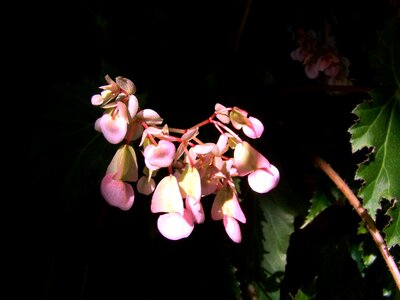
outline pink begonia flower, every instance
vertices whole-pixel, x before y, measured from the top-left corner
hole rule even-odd
[[[274,165],[271,165],[270,168],[266,169],[259,169],[253,172],[248,175],[248,183],[251,188],[256,192],[261,193],[265,193],[271,190],[276,187],[279,181],[280,176],[279,171]]]
[[[127,124],[128,123],[132,122],[133,119],[137,114],[139,107],[139,103],[137,97],[134,95],[130,95],[129,97],[128,104],[127,104],[129,116]]]
[[[248,113],[248,112],[244,110],[237,107],[234,107],[230,113],[229,115],[233,127],[238,130],[242,129],[244,133],[244,134],[253,139],[258,138],[261,136],[264,130],[264,127],[260,120],[256,118],[252,117],[247,117]]]
[[[103,134],[106,140],[112,144],[117,144],[121,142],[125,137],[127,130],[127,124],[125,120],[118,115],[114,117],[109,114],[105,113],[100,118],[96,120],[95,125],[95,129]]]
[[[120,88],[118,84],[109,77],[110,76],[106,74],[105,79],[108,84],[109,85],[104,85],[99,88],[103,90],[100,94],[93,95],[91,99],[91,104],[97,106],[102,105],[107,103],[116,97],[120,92]]]
[[[224,227],[226,232],[231,239],[233,241],[236,243],[240,243],[242,239],[242,237],[239,223],[237,222],[235,218],[230,217],[226,215],[224,215],[223,220]]]
[[[136,116],[139,119],[145,122],[149,125],[158,125],[162,124],[163,120],[159,115],[158,113],[151,109],[146,109],[139,111]]]
[[[114,179],[114,174],[110,173],[106,173],[101,182],[101,193],[105,200],[112,206],[118,207],[122,210],[129,210],[132,206],[134,202],[134,191],[132,185],[118,179]]]
[[[225,124],[229,124],[230,120],[229,116],[229,112],[226,108],[226,107],[221,104],[217,103],[215,106],[215,110],[216,116],[218,120]]]
[[[315,63],[305,65],[305,72],[308,78],[313,79],[317,78],[319,74],[319,66]]]
[[[331,66],[339,63],[340,61],[340,59],[334,54],[330,52],[320,56],[317,61],[317,64],[319,68],[319,71],[325,72],[324,71]]]
[[[248,143],[245,140],[244,142],[237,144],[234,151],[234,162],[239,176],[244,176],[248,175],[248,182],[251,188],[255,191],[260,193],[264,193],[269,191],[274,188],[278,184],[280,177],[278,169],[274,166],[270,164],[268,160]]]
[[[117,76],[119,77],[116,77],[116,83],[120,88],[124,90],[125,93],[130,94],[135,94],[136,92],[136,87],[134,83],[129,79],[125,78],[121,76]]]
[[[182,173],[179,179],[179,185],[182,196],[186,198],[185,202],[186,206],[191,212],[193,214],[195,221],[199,224],[204,222],[205,217],[203,208],[200,201],[201,197],[201,180],[200,175],[197,169],[189,165]]]
[[[123,181],[136,182],[138,179],[138,164],[136,154],[134,148],[130,145],[124,144],[119,147],[117,151],[114,155],[108,167],[106,172],[109,173],[116,174],[115,178]]]
[[[234,192],[232,188],[228,186],[225,186],[218,191],[211,208],[211,216],[213,220],[222,220],[226,231],[228,235],[233,241],[237,243],[241,242],[241,234],[240,227],[237,221],[244,223],[246,223],[246,219],[238,201],[236,193]]]
[[[196,198],[190,195],[187,195],[185,199],[185,205],[187,209],[184,209],[189,211],[192,216],[193,221],[199,224],[203,223],[205,219],[205,215],[203,207],[201,203],[200,199],[196,199]]]
[[[259,119],[253,117],[249,117],[248,119],[250,123],[249,125],[244,125],[242,128],[243,131],[245,135],[253,139],[259,138],[262,134],[264,130],[264,127],[262,123]]]
[[[150,208],[152,213],[168,212],[166,213],[174,212],[179,213],[182,217],[184,212],[184,207],[182,197],[180,191],[178,182],[175,176],[171,175],[168,175],[161,180],[158,184],[153,194]]]
[[[194,224],[192,214],[186,208],[183,216],[178,213],[170,213],[164,214],[159,216],[157,222],[157,227],[159,231],[162,235],[168,239],[173,240],[177,240],[188,237],[192,232],[194,228]]]
[[[152,144],[148,145],[144,150],[145,164],[149,170],[156,170],[161,168],[170,166],[172,164],[175,154],[176,149],[174,144],[172,142],[164,140],[160,140],[156,146]]]
[[[151,202],[151,212],[156,213],[163,212],[167,213],[159,216],[157,226],[161,234],[168,239],[175,240],[189,236],[194,227],[194,217],[190,210],[184,208],[182,198],[176,176],[170,175],[162,179],[157,186],[153,194]]]
[[[333,64],[331,65],[327,68],[324,70],[324,74],[329,77],[334,77],[338,75],[340,71],[340,66],[337,64]]]

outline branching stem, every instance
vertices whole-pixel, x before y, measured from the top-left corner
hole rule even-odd
[[[324,160],[318,156],[312,154],[312,158],[315,164],[335,183],[338,188],[345,196],[361,218],[365,224],[366,227],[370,233],[386,263],[394,279],[397,286],[400,291],[400,273],[397,265],[389,251],[386,245],[385,241],[377,228],[374,221],[367,211],[362,205],[358,198],[344,181],[330,165]]]

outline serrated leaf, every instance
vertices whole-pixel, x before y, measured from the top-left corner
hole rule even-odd
[[[363,205],[375,220],[377,211],[381,206],[383,198],[388,200],[399,199],[400,195],[400,114],[400,43],[398,37],[400,32],[397,20],[392,20],[387,23],[387,27],[380,35],[380,39],[372,63],[378,75],[379,84],[371,93],[372,98],[356,106],[353,112],[358,118],[356,122],[349,130],[351,137],[351,144],[353,153],[365,148],[370,150],[367,160],[360,164],[356,172],[355,179],[364,182],[358,194],[363,200]]]
[[[331,201],[329,199],[327,194],[322,191],[318,190],[310,200],[311,204],[304,222],[300,229],[302,229],[308,225],[310,223],[323,211],[331,205]]]
[[[395,246],[400,244],[400,206],[398,200],[397,203],[393,204],[393,207],[388,210],[387,215],[389,215],[391,219],[389,225],[383,230],[386,236],[386,240],[388,248],[391,248]]]
[[[360,190],[358,195],[363,199],[363,205],[369,212],[371,216],[375,219],[377,210],[381,207],[380,202],[383,198],[388,199],[399,198],[400,194],[400,159],[400,100],[394,97],[384,104],[380,105],[373,101],[359,104],[353,111],[360,119],[349,131],[351,136],[352,151],[355,152],[367,147],[372,149],[369,155],[369,159],[361,164],[356,172],[355,180],[363,180],[363,185]]]
[[[267,284],[266,288],[268,291],[267,299],[279,299],[279,286],[284,274],[286,263],[287,253],[290,237],[294,230],[294,213],[284,205],[284,201],[280,201],[279,196],[282,194],[272,192],[266,197],[261,197],[259,200],[259,205],[263,215],[264,219],[261,223],[263,236],[262,245],[263,251],[261,261],[261,268],[267,279]]]

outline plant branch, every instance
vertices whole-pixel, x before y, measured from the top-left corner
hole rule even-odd
[[[361,218],[365,224],[366,227],[370,233],[386,263],[394,279],[397,286],[400,291],[400,273],[397,265],[389,251],[386,245],[385,241],[377,228],[374,221],[367,211],[362,205],[358,198],[344,181],[332,167],[323,159],[316,155],[312,155],[312,159],[315,164],[335,183],[338,188],[345,196]]]

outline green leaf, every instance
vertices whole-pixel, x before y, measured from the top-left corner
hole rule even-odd
[[[322,212],[331,205],[333,201],[331,200],[332,196],[332,195],[325,192],[320,189],[318,189],[310,200],[311,204],[309,210],[308,208],[308,213],[302,226],[301,227],[302,230],[304,228],[309,224]]]
[[[389,215],[391,219],[389,225],[383,230],[386,235],[387,246],[390,248],[400,244],[400,206],[398,200],[396,204],[395,202],[392,207],[388,210],[387,215]]]
[[[349,252],[351,256],[351,257],[356,263],[362,277],[364,277],[366,269],[375,261],[376,257],[377,257],[375,253],[369,253],[365,248],[365,246],[363,242],[356,244],[350,244],[349,247]]]
[[[296,294],[294,300],[310,300],[315,299],[315,296],[313,295],[311,296],[305,293],[301,290],[299,290]]]
[[[265,282],[265,288],[268,292],[267,299],[279,299],[279,287],[284,274],[286,265],[287,251],[289,244],[290,237],[294,230],[294,214],[288,207],[284,205],[284,200],[279,198],[283,195],[278,191],[270,192],[268,196],[262,197],[258,199],[263,218],[261,224],[263,237],[262,242],[262,247],[261,268],[266,279]]]
[[[352,136],[351,141],[353,153],[366,147],[372,149],[369,155],[369,160],[363,162],[359,167],[356,173],[355,180],[363,180],[363,185],[359,191],[359,195],[363,200],[363,205],[369,212],[371,216],[375,219],[377,210],[381,207],[380,202],[383,198],[388,199],[399,198],[400,196],[400,161],[400,100],[393,97],[391,100],[381,105],[375,101],[365,102],[358,105],[353,111],[359,118],[359,121],[349,130]]]
[[[400,198],[400,105],[400,41],[398,37],[400,33],[400,28],[398,20],[392,18],[386,25],[385,29],[380,33],[377,48],[373,54],[372,65],[376,69],[378,85],[371,93],[372,98],[356,106],[353,112],[359,119],[350,128],[352,153],[365,149],[369,150],[367,160],[360,164],[356,172],[355,179],[362,181],[362,186],[357,195],[363,199],[363,204],[373,219],[376,219],[376,214],[381,205],[383,199],[391,200]]]

